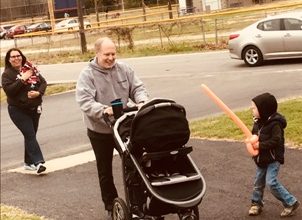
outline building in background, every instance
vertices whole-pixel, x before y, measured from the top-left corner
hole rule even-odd
[[[54,0],[54,14],[55,18],[62,18],[66,16],[67,15],[71,17],[77,16],[77,0]]]
[[[32,18],[38,16],[48,16],[48,7],[47,0],[1,0],[0,17],[0,22],[16,20],[26,18]]]
[[[220,8],[214,9],[216,8],[210,9],[213,10],[222,9],[238,7],[245,7],[257,4],[261,4],[270,3],[276,1],[283,1],[281,0],[214,0],[216,1],[220,1]],[[211,0],[208,0],[209,1]]]
[[[209,12],[215,10],[219,10],[228,8],[241,7],[245,7],[250,6],[255,4],[259,4],[270,3],[274,1],[283,1],[281,0],[189,0],[191,1],[193,2],[193,7],[195,7],[196,12],[204,11],[205,12]],[[184,1],[188,1],[188,0],[184,0]]]

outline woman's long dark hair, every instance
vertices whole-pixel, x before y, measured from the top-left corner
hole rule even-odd
[[[14,51],[18,51],[22,57],[22,66],[26,63],[26,59],[27,60],[25,56],[21,51],[20,49],[16,48],[12,48],[8,50],[5,57],[5,69],[12,67],[11,63],[9,61],[11,52]]]

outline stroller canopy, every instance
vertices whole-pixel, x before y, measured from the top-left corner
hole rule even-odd
[[[187,143],[189,139],[190,135],[189,125],[186,116],[186,112],[184,107],[180,105],[175,103],[175,101],[167,99],[154,99],[142,106],[142,107],[137,113],[134,118],[132,122],[130,134],[130,139],[131,145],[129,149],[131,153],[139,153],[144,151],[149,152],[157,152],[171,150],[181,147]]]

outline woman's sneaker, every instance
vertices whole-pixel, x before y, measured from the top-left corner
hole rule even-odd
[[[112,210],[107,210],[107,213],[106,220],[112,220],[113,219],[113,215]]]
[[[252,204],[250,209],[249,212],[250,217],[251,216],[255,216],[259,215],[262,211],[262,207],[257,204]]]
[[[294,215],[294,214],[298,207],[299,207],[300,203],[299,201],[296,201],[292,206],[284,208],[284,209],[280,215],[282,217],[286,217]]]
[[[41,163],[40,162],[37,166],[37,173],[38,175],[42,173],[46,170],[46,167]]]
[[[33,164],[29,164],[25,163],[24,166],[24,170],[32,171],[36,171],[37,169],[37,167]]]

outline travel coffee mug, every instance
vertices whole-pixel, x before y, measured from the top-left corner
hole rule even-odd
[[[122,99],[117,99],[111,102],[111,106],[113,110],[114,118],[117,119],[121,116],[123,115],[123,104],[121,100]]]

